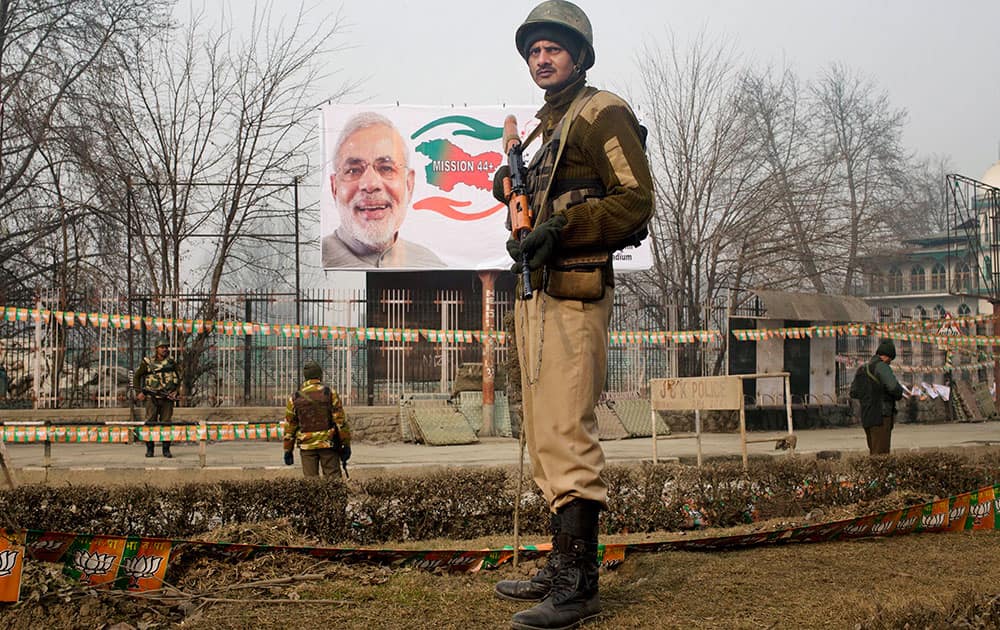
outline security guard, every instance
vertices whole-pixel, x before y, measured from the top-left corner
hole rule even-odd
[[[641,241],[653,211],[652,180],[644,147],[645,132],[628,104],[616,94],[586,86],[586,72],[595,62],[592,27],[585,13],[571,1],[548,0],[536,6],[515,33],[515,44],[537,86],[545,91],[545,104],[537,114],[542,143],[527,169],[528,198],[536,221],[530,234],[521,241],[509,240],[506,248],[515,262],[512,270],[520,274],[522,260],[528,260],[534,297],[518,300],[515,306],[516,344],[520,361],[525,435],[535,480],[550,506],[554,548],[544,568],[529,581],[500,581],[494,589],[501,598],[541,603],[512,617],[513,629],[570,628],[598,615],[602,611],[598,591],[598,518],[607,501],[607,487],[601,475],[605,463],[594,410],[606,380],[608,335],[614,292],[613,252]],[[508,174],[501,168],[494,180],[494,194],[505,202],[501,179]]]
[[[181,380],[177,364],[169,354],[169,339],[164,336],[158,339],[154,351],[154,356],[144,357],[134,376],[133,384],[136,392],[136,400],[145,403],[145,425],[170,425],[174,406],[177,401]],[[171,441],[165,439],[162,443],[162,453],[164,458],[172,458]],[[151,440],[146,442],[146,457],[154,457],[155,443]]]
[[[288,400],[283,428],[284,463],[291,466],[294,462],[294,447],[298,442],[304,477],[318,477],[321,466],[324,476],[337,475],[342,465],[346,473],[346,465],[351,456],[350,429],[338,393],[322,383],[322,367],[310,359],[303,366],[304,383]]]

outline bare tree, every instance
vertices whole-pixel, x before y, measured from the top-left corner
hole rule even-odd
[[[772,173],[773,197],[781,219],[772,235],[782,240],[788,252],[785,278],[802,278],[786,283],[790,286],[803,285],[819,293],[835,292],[852,293],[857,286],[860,260],[888,238],[898,238],[897,220],[913,209],[905,190],[916,181],[907,177],[908,158],[900,143],[906,112],[893,108],[886,94],[873,83],[835,63],[804,89],[791,71],[748,71],[744,77],[745,99],[761,150]]]
[[[89,213],[73,178],[76,170],[64,147],[67,134],[77,122],[67,115],[71,106],[88,111],[93,119],[95,110],[85,88],[97,71],[113,66],[115,50],[140,44],[166,22],[170,0],[119,0],[103,2],[88,0],[0,0],[0,266],[6,279],[0,289],[10,297],[26,297],[44,276],[50,282],[54,273],[62,274],[63,286],[67,284],[68,267],[85,254],[87,240],[79,241],[75,229]]]
[[[776,213],[769,236],[776,253],[769,266],[769,278],[758,286],[787,285],[797,289],[802,282],[820,294],[827,292],[826,274],[830,271],[818,251],[835,237],[837,227],[828,221],[828,199],[833,171],[829,161],[815,151],[814,134],[807,111],[808,103],[804,97],[797,77],[789,69],[756,71],[751,69],[744,74],[742,81],[745,107],[762,157],[771,171],[771,189]]]
[[[648,101],[645,108],[651,133],[649,152],[653,169],[657,211],[651,223],[653,270],[624,280],[624,284],[648,306],[667,315],[663,302],[680,306],[676,320],[662,322],[668,328],[695,329],[707,326],[705,305],[717,299],[724,288],[750,274],[759,260],[753,253],[765,239],[768,227],[766,198],[768,174],[764,161],[760,161],[743,105],[743,93],[739,88],[739,70],[731,50],[700,38],[684,52],[672,37],[666,49],[647,47],[640,58],[640,71]]]
[[[851,293],[859,279],[860,259],[886,236],[893,234],[891,219],[895,216],[893,210],[901,201],[907,156],[902,147],[901,136],[906,119],[906,111],[892,107],[887,93],[876,86],[872,80],[862,77],[839,64],[833,64],[811,87],[813,101],[812,113],[818,123],[817,138],[820,143],[818,148],[833,167],[830,221],[841,227],[840,238],[820,253],[837,262],[842,294]]]
[[[104,214],[131,239],[134,268],[133,287],[139,292],[149,291],[158,314],[174,318],[180,317],[177,295],[196,291],[206,297],[195,317],[219,319],[219,298],[228,278],[241,277],[259,286],[263,274],[293,276],[294,215],[291,196],[295,180],[309,172],[311,158],[318,152],[315,132],[317,103],[341,98],[352,89],[346,84],[332,94],[317,95],[344,27],[338,14],[314,15],[302,7],[290,23],[281,20],[270,2],[254,4],[249,31],[236,31],[228,14],[214,26],[200,13],[182,30],[171,32],[151,47],[132,49],[119,60],[128,72],[105,74],[102,90],[119,95],[95,127],[81,129],[76,141],[82,159],[96,145],[101,159],[88,161],[90,182],[112,210]],[[184,376],[190,388],[204,369],[199,361],[209,337],[196,333],[184,353]]]
[[[895,222],[902,236],[911,237],[925,235],[929,232],[945,232],[948,228],[948,196],[945,180],[946,176],[954,172],[950,159],[940,155],[932,155],[911,162],[905,179],[902,203],[899,206],[899,212]]]
[[[160,297],[194,289],[215,296],[232,274],[249,269],[260,273],[286,271],[293,236],[292,187],[295,179],[307,173],[316,150],[315,107],[322,100],[340,98],[352,89],[345,84],[334,94],[316,95],[344,27],[338,15],[317,17],[302,8],[290,24],[277,20],[270,3],[255,5],[250,31],[242,36],[231,28],[228,16],[213,29],[203,15],[197,15],[185,29],[161,40],[153,51],[136,49],[124,62],[130,71],[109,77],[106,88],[122,95],[91,135],[81,134],[80,146],[98,142],[108,159],[90,164],[94,185],[103,187],[108,203],[131,212],[117,214],[133,238],[141,284]],[[212,316],[214,298],[210,297],[205,316]]]

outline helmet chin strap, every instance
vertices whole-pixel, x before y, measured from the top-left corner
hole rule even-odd
[[[583,67],[587,59],[589,52],[586,46],[582,46],[577,60],[576,58],[574,66],[574,71],[575,75],[579,76],[584,72]]]

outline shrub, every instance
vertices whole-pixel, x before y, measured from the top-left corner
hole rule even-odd
[[[164,488],[149,486],[65,486],[28,485],[0,493],[0,512],[8,516],[8,525],[16,527],[120,535],[190,538],[222,526],[284,520],[301,535],[331,544],[374,544],[391,540],[464,539],[511,533],[517,486],[516,473],[495,469],[452,469],[422,476],[381,477],[358,482],[351,491],[338,479],[288,479],[193,483]],[[988,454],[975,457],[943,452],[924,452],[832,462],[803,458],[753,460],[747,472],[736,462],[717,462],[698,468],[668,464],[607,467],[608,507],[601,518],[601,530],[609,534],[676,530],[699,525],[734,526],[758,518],[798,517],[814,509],[873,502],[897,493],[944,497],[996,483],[1000,477],[1000,463]],[[530,479],[523,480],[518,526],[524,535],[546,534],[549,521],[547,505]]]

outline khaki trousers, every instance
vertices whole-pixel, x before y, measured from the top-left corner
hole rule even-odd
[[[894,422],[892,416],[883,416],[881,425],[865,428],[868,447],[871,455],[882,454],[888,454],[890,451],[891,435]]]
[[[604,387],[607,369],[608,331],[613,301],[613,291],[609,286],[602,300],[591,302],[553,298],[539,290],[531,300],[517,300],[515,307],[515,330],[522,384],[523,429],[535,480],[553,512],[576,499],[588,499],[607,505],[607,487],[601,475],[606,460],[599,441],[595,406]]]
[[[339,476],[339,456],[337,450],[333,448],[322,448],[318,449],[299,449],[303,474],[307,477],[318,477],[321,465],[324,477],[335,476]]]
[[[145,419],[145,424],[150,425],[170,425],[174,408],[174,401],[166,398],[147,396],[144,401]]]
[[[170,425],[174,408],[174,401],[169,399],[159,397],[147,396],[144,402],[145,414],[145,425]],[[168,452],[171,441],[169,440],[162,441],[164,452]],[[148,452],[152,452],[155,442],[147,442]]]

